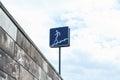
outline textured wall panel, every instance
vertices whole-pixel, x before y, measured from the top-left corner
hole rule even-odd
[[[14,57],[14,43],[12,39],[3,31],[1,27],[0,28],[0,48],[4,50],[6,52],[12,57]]]
[[[43,61],[43,66],[42,66],[44,71],[47,73],[48,73],[48,65],[46,61]]]
[[[14,77],[18,80],[19,76],[19,65],[7,55],[0,49],[0,69],[4,71],[10,75]]]
[[[54,71],[53,70],[49,65],[48,68],[48,76],[53,79],[54,75]]]
[[[42,58],[37,50],[31,45],[31,56],[36,63],[40,66],[42,66],[43,60],[42,62]]]
[[[51,78],[48,76],[47,75],[47,80],[52,80],[52,78]]]
[[[22,67],[20,67],[20,80],[34,80],[34,77],[27,71]]]
[[[38,78],[39,78],[39,67],[36,63],[31,60],[30,65],[30,72],[32,72],[32,74]]]
[[[30,55],[30,45],[29,41],[24,37],[26,36],[22,36],[24,35],[18,30],[17,35],[17,42],[21,47],[22,48],[23,48],[25,52],[29,55]]]
[[[41,70],[41,79],[39,80],[47,80],[47,76],[43,70]]]
[[[15,59],[28,70],[30,69],[30,66],[31,60],[27,54],[17,45],[15,45]]]
[[[1,71],[0,72],[0,80],[14,80],[16,79],[9,76],[5,73]]]
[[[53,80],[59,80],[59,78],[57,74],[55,72],[54,75]]]
[[[35,76],[38,78],[39,78],[39,67],[27,54],[17,45],[15,45],[15,55],[16,55],[15,59],[28,70]]]
[[[36,79],[34,76],[34,80],[38,80],[40,79]]]
[[[41,74],[42,70],[40,66],[39,68],[39,80],[41,80]]]
[[[16,36],[17,30],[16,26],[14,24],[8,17],[2,10],[1,8],[0,10],[0,25],[11,37],[15,40],[16,40]]]

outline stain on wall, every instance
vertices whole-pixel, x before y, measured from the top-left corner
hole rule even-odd
[[[16,79],[12,77],[1,71],[0,72],[0,80],[14,80]]]
[[[18,80],[19,76],[19,65],[16,61],[12,60],[13,59],[9,57],[5,52],[0,49],[0,69],[4,71],[5,72]]]
[[[13,40],[9,37],[5,31],[3,31],[3,30],[0,26],[0,48],[4,50],[6,52],[12,57],[14,57],[14,44]]]

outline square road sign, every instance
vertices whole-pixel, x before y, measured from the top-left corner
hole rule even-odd
[[[54,28],[50,29],[50,46],[51,48],[60,47],[66,47],[70,46],[70,31],[69,27],[61,27],[57,28]]]

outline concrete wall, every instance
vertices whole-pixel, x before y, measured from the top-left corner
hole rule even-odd
[[[59,75],[47,60],[42,54],[32,41],[20,26],[15,20],[9,13],[6,9],[2,4],[0,1],[0,80],[62,80],[62,79]]]

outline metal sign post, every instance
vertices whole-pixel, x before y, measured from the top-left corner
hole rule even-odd
[[[70,46],[70,30],[67,26],[65,27],[54,28],[50,29],[50,47],[53,48],[57,48],[58,46],[59,50],[59,73],[61,76],[61,47],[66,47]]]
[[[59,73],[61,76],[61,47],[59,47]]]

